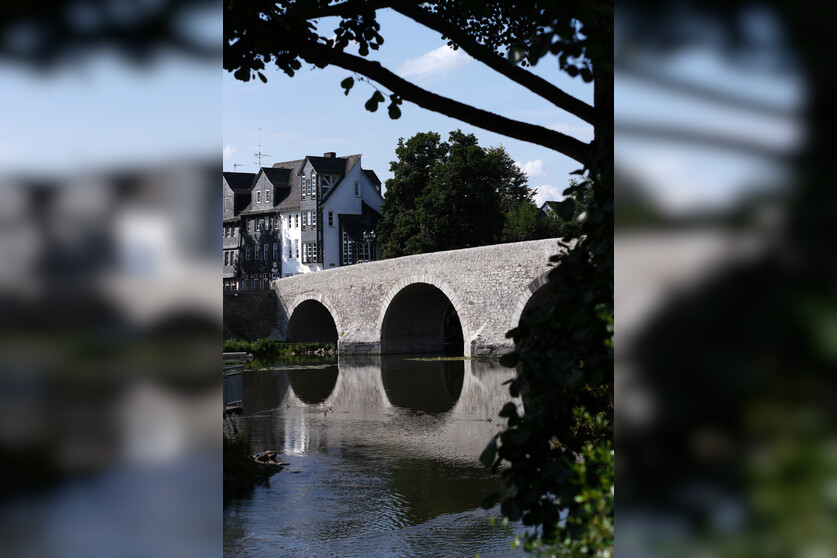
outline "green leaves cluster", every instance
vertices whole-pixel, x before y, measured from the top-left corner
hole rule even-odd
[[[226,339],[223,343],[223,352],[246,352],[257,356],[272,355],[284,355],[307,354],[308,352],[321,350],[328,351],[332,351],[336,348],[333,343],[319,342],[293,343],[281,342],[273,339],[265,338],[254,341],[250,341],[235,339]]]
[[[482,148],[472,134],[465,134],[458,130],[450,133],[446,143],[436,132],[420,133],[407,140],[400,139],[396,151],[398,159],[390,164],[394,177],[387,181],[383,209],[384,217],[377,228],[384,258],[530,239],[548,235],[548,231],[540,225],[525,174],[519,169],[502,147]]]
[[[588,200],[587,217],[581,224],[582,237],[573,245],[566,245],[567,253],[550,259],[555,265],[548,275],[542,302],[524,313],[518,326],[507,334],[515,340],[516,350],[503,358],[503,364],[517,368],[519,374],[510,384],[510,396],[523,398],[525,412],[520,414],[514,404],[508,403],[499,414],[508,420],[506,429],[494,438],[483,453],[481,460],[496,469],[505,461],[510,465],[501,472],[508,489],[485,503],[490,506],[500,499],[502,514],[513,520],[522,520],[523,525],[542,528],[530,532],[526,543],[531,547],[569,541],[588,549],[592,538],[608,546],[608,539],[602,535],[612,524],[612,507],[599,508],[592,495],[601,489],[601,475],[607,471],[594,461],[610,451],[613,432],[613,281],[612,197],[612,181],[598,175],[598,179],[572,185],[568,194],[573,195],[589,190],[582,198]],[[569,512],[566,524],[560,528],[562,509]]]

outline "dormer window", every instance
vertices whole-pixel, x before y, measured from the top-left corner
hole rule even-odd
[[[256,192],[257,196],[256,203],[261,203],[261,191],[258,191]]]
[[[265,202],[270,202],[270,190],[268,189],[269,190],[265,190]]]

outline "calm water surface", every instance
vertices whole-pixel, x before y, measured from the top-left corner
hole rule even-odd
[[[339,364],[308,366],[274,364],[268,368],[245,372],[244,414],[236,419],[240,430],[249,434],[254,451],[276,449],[289,466],[272,478],[269,486],[258,487],[251,496],[232,502],[224,507],[224,552],[226,557],[274,556],[359,557],[398,556],[514,556],[526,554],[510,550],[512,535],[488,522],[499,510],[482,510],[479,503],[488,494],[501,488],[500,480],[481,465],[477,457],[502,424],[496,414],[509,397],[505,382],[515,373],[492,362],[464,361],[419,361],[393,357],[340,360]],[[327,415],[323,407],[334,407]]]

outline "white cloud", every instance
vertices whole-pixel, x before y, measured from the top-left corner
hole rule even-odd
[[[515,164],[519,169],[526,173],[529,178],[541,176],[545,177],[546,173],[543,167],[543,161],[540,159],[536,159],[538,160],[528,161],[523,163],[516,161]]]
[[[419,57],[407,60],[397,68],[396,73],[402,77],[407,77],[420,79],[435,75],[445,75],[473,61],[469,56],[460,50],[454,50],[448,46],[444,45]]]
[[[233,154],[236,150],[236,148],[229,145],[228,145],[224,148],[223,153],[223,159],[227,159],[231,158]]]
[[[534,199],[537,206],[540,207],[545,201],[552,200],[560,200],[564,199],[563,193],[562,193],[565,187],[561,187],[543,184],[535,187],[535,195]]]

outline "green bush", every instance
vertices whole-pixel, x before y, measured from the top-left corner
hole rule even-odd
[[[272,355],[297,355],[320,350],[331,351],[335,351],[337,346],[333,343],[323,342],[291,343],[282,342],[272,339],[264,338],[253,342],[249,341],[234,339],[228,339],[223,341],[223,352],[244,352],[259,356]]]

